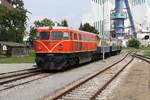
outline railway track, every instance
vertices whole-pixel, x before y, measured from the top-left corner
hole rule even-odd
[[[29,83],[33,81],[40,80],[40,79],[48,77],[52,75],[51,73],[44,73],[40,71],[42,70],[35,68],[30,68],[32,69],[27,69],[15,71],[12,72],[0,73],[0,92],[6,90],[17,87],[18,86],[23,85]],[[22,80],[24,81],[21,81]]]
[[[39,74],[42,72],[38,69],[30,69],[28,70],[29,69],[26,70],[16,71],[3,74],[0,75],[0,85],[6,84],[14,81],[29,77],[35,75]]]
[[[136,54],[134,53],[132,56],[140,59],[146,62],[150,63],[150,57],[147,57],[142,55]]]
[[[28,69],[11,72],[5,73],[0,74],[0,91],[2,91],[10,89],[21,85],[26,84],[30,82],[44,78],[49,76],[52,74],[47,73],[47,74],[42,72],[40,69],[36,69],[35,68],[31,69]],[[16,81],[21,81],[19,80],[24,80],[26,81],[18,82]]]
[[[133,61],[134,57],[129,56],[130,53],[123,58],[119,61],[113,64],[102,70],[96,72],[83,79],[79,80],[72,84],[57,92],[53,95],[51,95],[43,99],[54,100],[95,100],[102,91],[117,77],[129,64]]]
[[[10,72],[0,73],[0,76],[5,75],[16,73],[21,72],[33,70],[38,69],[36,68],[31,68],[29,69],[19,70]]]

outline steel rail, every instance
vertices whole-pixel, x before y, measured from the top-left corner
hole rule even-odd
[[[39,71],[32,71],[34,72],[25,73],[19,76],[14,75],[16,76],[10,78],[6,78],[5,80],[5,78],[1,80],[0,81],[0,85],[8,84],[8,83],[12,82],[25,78],[29,77],[40,74],[41,73],[43,72]]]
[[[17,76],[23,75],[31,73],[38,71],[40,71],[40,69],[31,69],[27,70],[29,69],[25,70],[15,71],[13,72],[7,73],[0,75],[0,80],[10,78]]]
[[[95,100],[98,95],[105,89],[106,89],[109,84],[113,82],[113,80],[117,78],[117,76],[119,76],[121,72],[123,72],[126,67],[134,60],[133,56],[132,59],[120,70],[109,80],[107,80],[109,81],[105,83],[102,87],[103,88],[98,89],[100,90],[96,92],[90,99],[91,100]]]
[[[150,63],[150,58],[142,55],[137,54],[133,54],[132,56],[140,59],[148,63]]]
[[[49,75],[45,75],[39,78],[33,79],[26,82],[20,83],[15,85],[7,86],[6,88],[0,89],[0,92],[6,90],[17,87],[18,86],[19,86],[30,83],[31,82],[45,78],[50,76],[52,75],[47,74]]]
[[[3,75],[15,73],[24,71],[28,71],[38,69],[36,68],[29,68],[31,69],[26,69],[20,70],[9,72],[4,73],[0,73],[0,75]]]

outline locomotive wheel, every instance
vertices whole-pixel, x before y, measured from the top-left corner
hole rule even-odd
[[[75,57],[75,66],[78,66],[79,64],[79,58],[77,57]]]

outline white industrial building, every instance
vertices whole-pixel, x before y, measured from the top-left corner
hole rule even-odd
[[[88,13],[84,15],[83,14],[82,23],[88,23],[93,26],[101,33],[102,33],[103,29],[103,16],[104,18],[104,24],[105,22],[104,26],[104,30],[108,32],[110,32],[110,16],[111,10],[115,7],[114,0],[90,0],[91,4],[91,11]],[[103,13],[104,10],[104,15]]]
[[[104,36],[106,37],[110,36],[111,26],[112,28],[111,19],[110,21],[111,13],[111,9],[112,11],[115,7],[115,0],[90,0],[91,6],[91,11],[90,11],[86,14],[83,15],[82,19],[82,23],[91,23],[89,24],[93,26],[100,32],[100,36],[102,35],[103,27],[104,25]],[[149,31],[150,33],[150,0],[129,0],[130,6],[134,21],[135,26],[138,33],[138,37],[140,37],[141,34],[145,34],[142,32],[146,32],[147,35]],[[130,27],[130,24],[129,20],[126,20],[125,23],[125,27]],[[130,28],[128,28],[127,30],[126,28],[126,33],[131,33]],[[143,35],[142,36],[143,38]]]

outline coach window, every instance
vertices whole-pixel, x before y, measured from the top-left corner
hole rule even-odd
[[[68,40],[69,38],[69,33],[68,32],[64,32],[63,34],[63,38],[64,40]]]
[[[63,33],[61,32],[52,32],[52,39],[55,40],[61,40],[63,36]]]

